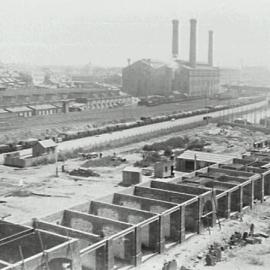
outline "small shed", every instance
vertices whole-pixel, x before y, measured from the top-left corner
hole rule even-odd
[[[56,146],[56,144],[53,140],[49,139],[47,140],[39,141],[34,145],[32,149],[33,155],[33,157],[35,157],[47,154],[48,155],[56,154],[55,153],[57,144]]]
[[[141,182],[142,177],[141,170],[140,168],[132,167],[125,167],[122,173],[122,183],[124,186],[128,186],[137,184]]]
[[[174,159],[172,158],[164,158],[160,161],[155,163],[154,168],[154,177],[157,178],[165,178],[174,176]]]

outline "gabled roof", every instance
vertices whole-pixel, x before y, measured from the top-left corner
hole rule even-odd
[[[35,110],[43,110],[49,109],[53,109],[57,108],[53,105],[49,104],[39,104],[35,105],[29,105],[28,107]]]
[[[26,112],[31,111],[33,110],[25,106],[19,106],[17,107],[11,107],[5,108],[7,111],[12,112]]]
[[[129,66],[127,68],[131,66],[141,65],[142,64],[149,67],[153,69],[166,68],[171,68],[169,69],[176,68],[177,68],[177,64],[174,62],[164,62],[159,60],[153,59],[141,59],[133,63]]]
[[[48,148],[55,147],[57,146],[55,142],[53,140],[49,139],[48,140],[38,141],[38,145],[39,144],[44,148]]]
[[[1,108],[0,109],[0,114],[7,113],[9,113],[7,111]]]

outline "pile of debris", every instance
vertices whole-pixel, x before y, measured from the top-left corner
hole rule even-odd
[[[175,259],[172,260],[168,262],[165,262],[162,268],[162,270],[177,270],[177,263]]]
[[[208,266],[214,266],[216,263],[221,261],[222,255],[222,251],[224,251],[224,247],[220,246],[218,243],[214,243],[214,244],[210,246],[205,258],[207,267]]]
[[[262,238],[267,238],[270,236],[269,235],[262,232],[256,233],[254,233],[254,224],[250,224],[250,230],[249,232],[245,232],[242,234],[239,232],[234,232],[230,237],[227,243],[223,246],[217,243],[215,243],[209,247],[209,249],[205,257],[206,265],[209,266],[214,266],[216,263],[221,261],[222,256],[222,252],[226,250],[227,249],[232,249],[233,247],[240,246],[244,246],[248,244],[261,244],[262,242]]]
[[[87,160],[81,167],[87,168],[92,167],[116,167],[121,165],[122,164],[127,162],[127,159],[123,157],[119,156],[114,153],[114,155],[112,156],[107,156],[101,157],[97,159],[96,158]]]
[[[87,169],[80,168],[72,170],[69,174],[72,176],[87,177],[99,177],[100,175],[92,170],[91,169]]]

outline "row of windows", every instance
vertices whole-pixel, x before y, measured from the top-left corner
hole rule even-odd
[[[60,110],[62,109],[56,110],[58,109],[49,109],[47,110],[38,110],[36,111],[36,115],[49,115],[54,114],[62,111]],[[33,116],[33,112],[32,111],[29,111],[25,112],[18,112],[17,115],[21,117],[29,117]]]

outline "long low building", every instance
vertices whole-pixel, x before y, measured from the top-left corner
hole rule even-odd
[[[123,93],[118,89],[96,88],[60,88],[52,89],[31,87],[33,88],[7,89],[0,91],[0,109],[10,112],[14,112],[17,116],[24,117],[28,117],[36,115],[48,115],[63,112],[65,113],[69,111],[68,107],[73,103],[83,103],[87,109],[92,110],[99,109],[103,109],[127,105],[131,105],[133,101],[132,96]]]
[[[23,106],[13,106],[0,108],[0,119],[10,118],[10,113],[19,117],[27,117],[47,115],[55,114],[60,113],[65,113],[74,111],[91,110],[102,109],[106,109],[115,107],[131,105],[133,101],[132,97],[127,95],[123,95],[114,97],[94,98],[90,98],[92,99],[84,98],[74,99],[54,102],[50,103],[44,103],[26,104]],[[79,104],[81,106],[75,106]]]
[[[270,196],[270,153],[253,153],[249,155],[224,161],[223,156],[215,156],[218,162],[180,177],[174,178],[169,181],[153,180],[124,189],[116,193],[64,210],[41,219],[31,221],[32,227],[25,228],[20,225],[9,225],[12,229],[0,236],[5,239],[0,241],[0,269],[19,269],[25,264],[29,270],[42,269],[42,265],[49,265],[51,269],[59,270],[64,269],[64,265],[69,265],[69,269],[100,270],[107,270],[124,267],[138,266],[151,256],[165,251],[172,246],[183,242],[187,238],[213,226],[222,219],[228,218],[249,208],[253,208],[255,201],[264,201],[266,196]],[[31,239],[33,245],[28,246]],[[68,245],[72,248],[67,250]]]

